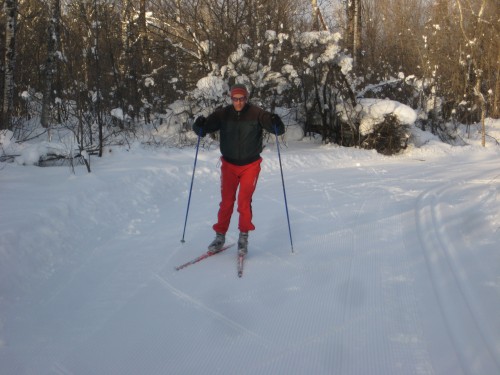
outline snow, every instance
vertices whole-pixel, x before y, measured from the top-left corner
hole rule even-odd
[[[342,39],[340,33],[332,33],[328,31],[315,31],[311,32],[305,32],[301,33],[298,37],[299,44],[305,47],[315,46],[319,45],[323,45],[336,44]]]
[[[155,86],[155,82],[153,78],[151,77],[147,77],[144,82],[145,87]]]
[[[265,38],[267,41],[271,41],[276,40],[277,36],[277,35],[276,31],[272,30],[267,30],[265,33]]]
[[[121,108],[115,108],[111,110],[111,115],[116,118],[120,120],[124,120],[124,116],[123,109]]]
[[[216,216],[219,196],[219,153],[216,147],[200,148],[184,245],[181,240],[195,152],[194,148],[173,149],[119,148],[109,149],[103,158],[91,158],[92,174],[80,165],[73,175],[68,167],[41,168],[10,163],[0,163],[0,374],[275,374],[500,374],[500,173],[500,148],[491,141],[485,149],[473,142],[464,148],[445,145],[426,133],[417,133],[421,142],[400,155],[386,158],[375,152],[318,144],[307,136],[301,141],[288,141],[281,154],[294,249],[291,253],[279,162],[275,144],[269,143],[263,153],[264,163],[253,202],[256,230],[250,234],[249,251],[243,278],[237,278],[235,247],[178,272],[173,268],[201,254],[213,237],[211,226]],[[234,219],[227,240],[235,243],[238,233]],[[488,120],[489,131],[500,128],[500,121]]]
[[[359,99],[355,111],[361,120],[360,123],[360,133],[365,136],[373,132],[375,126],[383,122],[385,115],[392,114],[397,117],[401,124],[412,125],[414,124],[417,118],[417,114],[415,110],[408,106],[399,102],[387,99]],[[339,104],[338,108],[345,121],[349,120],[347,115],[345,106]]]
[[[49,142],[45,141],[38,143],[31,144],[27,144],[20,146],[21,151],[21,155],[16,157],[15,160],[18,164],[23,165],[36,165],[40,160],[40,156],[43,155],[53,154],[54,155],[69,155],[70,151],[62,143],[56,142]]]
[[[197,87],[198,91],[195,94],[195,96],[202,97],[208,100],[216,100],[223,96],[227,93],[228,89],[229,89],[227,85],[220,77],[213,76],[209,76],[201,79],[197,82]]]

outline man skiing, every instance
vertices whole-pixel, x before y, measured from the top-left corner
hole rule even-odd
[[[262,140],[263,136],[263,130],[280,135],[285,132],[284,125],[279,116],[268,112],[248,102],[249,93],[245,85],[235,84],[230,91],[232,104],[217,110],[206,118],[202,116],[198,117],[193,125],[193,130],[199,135],[203,137],[208,133],[220,131],[221,171],[221,200],[216,223],[212,226],[216,234],[215,238],[208,247],[208,252],[215,253],[221,250],[225,242],[225,235],[228,230],[235,202],[237,197],[239,220],[238,227],[240,232],[238,242],[238,253],[242,256],[246,255],[248,248],[248,232],[255,229],[252,220],[252,197],[255,190],[259,174],[261,169],[260,165],[262,161],[260,154],[263,148]]]

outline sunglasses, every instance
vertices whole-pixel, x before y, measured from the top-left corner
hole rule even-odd
[[[248,99],[245,97],[238,97],[240,98],[235,97],[231,97],[231,100],[234,102],[244,102]]]

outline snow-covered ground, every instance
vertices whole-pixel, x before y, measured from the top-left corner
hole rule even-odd
[[[478,146],[452,147],[430,139],[420,139],[421,148],[411,148],[402,155],[388,158],[369,151],[318,145],[306,138],[281,149],[294,249],[291,253],[279,164],[275,145],[265,148],[263,168],[254,199],[255,231],[251,233],[244,277],[236,278],[236,247],[177,272],[174,267],[201,254],[213,237],[212,227],[219,201],[218,149],[200,149],[184,245],[181,240],[195,152],[193,148],[152,150],[135,147],[128,151],[115,149],[102,159],[92,158],[92,174],[78,166],[74,175],[68,167],[45,168],[0,164],[0,373],[8,375],[173,374],[382,374],[500,374],[500,147],[492,145],[484,149]],[[233,224],[228,235],[230,243],[237,239],[237,227]]]

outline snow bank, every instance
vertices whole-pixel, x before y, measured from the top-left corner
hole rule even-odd
[[[373,130],[375,125],[379,124],[384,121],[384,116],[391,114],[398,118],[401,124],[411,125],[417,120],[417,112],[410,107],[396,101],[385,99],[361,99],[358,103],[356,110],[361,118],[360,131],[362,135],[369,135]]]
[[[16,163],[23,165],[38,165],[39,161],[44,157],[48,155],[54,155],[61,156],[65,157],[71,154],[71,150],[67,146],[62,143],[52,142],[39,142],[41,143],[24,144],[22,147],[21,155],[15,158]]]
[[[140,233],[142,226],[148,224],[141,221],[142,212],[154,213],[156,209],[155,198],[163,196],[165,190],[174,185],[181,189],[181,196],[185,180],[179,181],[184,176],[177,167],[168,162],[166,154],[158,154],[153,159],[163,159],[162,163],[152,167],[153,162],[144,162],[142,149],[138,148],[128,152],[116,149],[106,158],[93,158],[94,173],[87,174],[84,167],[76,168],[76,175],[72,174],[70,169],[65,167],[43,168],[30,166],[22,167],[12,163],[6,164],[0,172],[1,181],[9,187],[2,190],[1,206],[3,212],[10,212],[1,219],[10,221],[7,230],[0,231],[0,297],[6,300],[12,297],[33,291],[40,280],[50,279],[55,272],[63,272],[67,262],[75,264],[92,255],[93,250],[102,244],[103,239],[110,234],[132,236]],[[37,151],[45,147],[32,147],[33,160],[41,154]],[[22,200],[14,198],[22,196]]]
[[[0,148],[6,156],[7,155],[16,155],[20,153],[21,152],[21,148],[19,144],[17,144],[12,131],[8,130],[1,130],[0,133]]]

